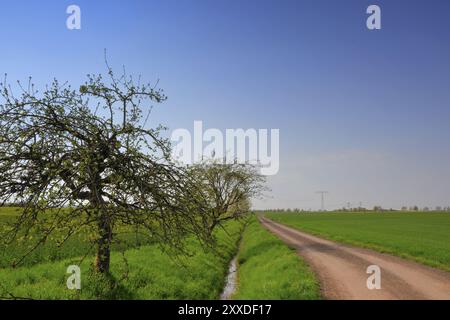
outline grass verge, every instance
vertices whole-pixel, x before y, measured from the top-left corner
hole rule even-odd
[[[313,273],[302,259],[291,249],[275,236],[261,226],[256,217],[253,217],[244,231],[238,255],[238,289],[233,299],[289,299],[293,300],[320,299],[320,291],[318,282]]]

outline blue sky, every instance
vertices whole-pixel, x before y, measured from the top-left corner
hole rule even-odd
[[[172,128],[192,128],[194,120],[202,120],[206,128],[280,128],[280,174],[269,178],[272,196],[254,204],[258,207],[293,207],[318,209],[321,201],[315,190],[328,190],[327,208],[341,207],[347,203],[391,207],[416,204],[420,206],[450,205],[450,46],[449,1],[314,0],[239,0],[83,1],[3,1],[0,13],[0,33],[3,44],[0,51],[0,72],[8,73],[9,80],[25,80],[31,75],[38,86],[47,83],[54,77],[79,85],[87,73],[104,72],[103,49],[107,48],[110,64],[116,69],[125,64],[129,73],[140,74],[149,81],[158,80],[170,99],[155,109],[153,124],[161,122]],[[370,31],[366,28],[366,8],[371,4],[380,5],[382,12],[382,30]],[[71,3],[81,7],[82,30],[66,29],[66,9]]]

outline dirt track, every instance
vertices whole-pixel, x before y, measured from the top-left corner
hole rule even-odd
[[[337,243],[302,232],[261,217],[260,221],[267,229],[274,233],[281,239],[295,249],[306,260],[318,277],[321,284],[322,295],[326,299],[442,299],[450,300],[450,273],[438,270],[389,255]],[[381,270],[381,289],[368,289],[366,283],[369,276],[366,272],[369,265],[378,265]]]

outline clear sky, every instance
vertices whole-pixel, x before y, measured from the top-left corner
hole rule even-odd
[[[238,0],[56,1],[2,1],[0,12],[0,72],[7,73],[10,80],[33,78],[37,85],[48,83],[53,77],[79,85],[87,73],[104,72],[103,49],[107,49],[111,66],[118,68],[125,64],[129,73],[140,74],[149,81],[158,80],[170,99],[154,110],[153,125],[161,122],[172,128],[192,128],[194,120],[202,120],[206,128],[280,128],[280,172],[268,180],[272,191],[270,198],[254,203],[259,208],[293,207],[318,209],[321,203],[317,190],[328,190],[326,208],[340,207],[349,202],[353,205],[399,207],[403,205],[450,206],[450,0],[391,1],[375,0]],[[382,30],[371,31],[366,28],[366,8],[371,4],[380,5],[382,12]],[[68,30],[66,9],[71,3],[81,7],[81,30]]]

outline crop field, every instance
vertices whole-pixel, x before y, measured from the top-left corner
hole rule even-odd
[[[372,249],[381,252],[388,253],[412,260],[448,271],[450,271],[450,214],[445,212],[421,212],[413,213],[409,212],[361,213],[345,213],[331,212],[329,213],[267,213],[267,217],[273,220],[298,229],[336,241]]]
[[[20,266],[31,266],[38,263],[58,261],[63,259],[80,257],[86,255],[94,255],[95,249],[91,242],[87,233],[81,233],[73,236],[66,241],[63,246],[58,246],[56,240],[59,235],[55,235],[47,241],[45,245],[39,247],[26,256],[20,264]],[[13,262],[20,259],[27,253],[30,248],[30,244],[21,239],[17,239],[6,247],[0,243],[0,268],[6,268],[12,265]],[[113,251],[122,251],[144,245],[152,244],[153,240],[140,234],[122,232],[117,235],[116,241],[113,245]],[[0,209],[0,228],[5,228],[6,222],[13,222],[19,212],[20,209],[4,207]]]

